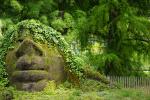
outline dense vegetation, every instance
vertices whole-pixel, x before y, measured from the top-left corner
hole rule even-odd
[[[77,65],[73,65],[70,62],[70,67],[74,66],[78,74],[83,74],[77,71],[81,69],[76,67],[82,65],[88,69],[89,67],[100,72],[101,73],[106,75],[135,76],[141,76],[146,74],[142,71],[144,66],[147,65],[146,70],[150,65],[149,61],[150,57],[150,0],[0,0],[0,46],[2,45],[1,40],[6,36],[10,29],[16,29],[11,26],[24,20],[31,19],[37,20],[45,25],[49,26],[60,32],[68,43],[66,47],[65,44],[58,44],[62,48],[70,48],[75,56],[72,61],[78,62]],[[3,66],[5,62],[3,62],[6,51],[4,48],[0,48],[0,53],[2,52],[1,56],[0,60],[0,84],[7,83],[7,75]],[[3,40],[6,42],[6,45],[10,45],[9,41],[11,36],[8,36],[7,40]],[[44,34],[50,34],[50,31]],[[48,38],[47,41],[51,41]],[[66,53],[66,58],[68,57]],[[11,35],[11,33],[8,34]]]
[[[77,43],[75,46],[77,48],[76,52],[87,50],[86,54],[90,56],[85,59],[92,62],[88,63],[93,66],[100,71],[108,75],[128,75],[135,74],[136,70],[140,70],[141,66],[141,59],[147,58],[147,60],[149,56],[150,40],[150,29],[149,31],[150,24],[149,20],[150,12],[150,7],[149,9],[150,1],[148,0],[137,1],[131,0],[113,0],[109,1],[105,0],[81,0],[83,1],[77,0],[31,0],[1,0],[0,3],[1,4],[0,8],[2,28],[3,33],[11,24],[15,24],[23,20],[28,19],[36,19],[47,25],[52,27],[63,34],[66,38],[70,44]],[[98,53],[94,54],[90,48],[96,43],[98,43]]]
[[[85,91],[87,92],[82,91],[79,89],[71,88],[73,89],[64,88],[63,86],[59,86],[57,89],[50,87],[41,92],[35,92],[31,93],[24,91],[15,91],[13,88],[14,96],[15,100],[33,100],[51,100],[63,100],[61,99],[68,100],[122,100],[120,99],[125,100],[127,99],[132,100],[149,100],[150,98],[150,96],[147,94],[142,93],[144,92],[138,91],[127,89],[116,89],[108,90],[100,92],[96,92],[92,90],[92,91],[89,92]],[[4,92],[7,94],[10,90],[11,88]],[[2,94],[3,95],[5,96],[5,94]],[[1,94],[0,95],[1,97]],[[0,92],[1,93],[1,91]]]
[[[76,51],[79,55],[80,50],[85,51],[86,49],[86,54],[89,55],[88,58],[84,58],[89,61],[90,61],[90,65],[102,72],[108,75],[112,74],[113,75],[129,75],[134,74],[135,70],[140,70],[141,66],[142,66],[141,59],[147,58],[147,60],[149,56],[150,42],[150,29],[149,31],[150,24],[149,20],[150,12],[149,6],[150,2],[149,0],[138,1],[128,0],[113,0],[109,1],[105,0],[82,0],[84,1],[76,0],[31,0],[33,1],[25,0],[1,0],[0,3],[1,4],[0,8],[1,28],[3,36],[5,32],[10,25],[15,24],[23,20],[28,19],[36,19],[47,25],[52,27],[63,34],[66,38],[66,39],[70,44],[77,43],[75,46],[77,49]],[[97,51],[98,51],[95,55],[90,48],[96,43],[98,44]],[[84,56],[84,52],[81,56]]]

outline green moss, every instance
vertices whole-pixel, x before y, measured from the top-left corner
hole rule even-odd
[[[109,89],[108,85],[107,85],[96,80],[89,79],[85,79],[84,82],[83,81],[80,87],[82,90],[82,91],[87,92],[95,92],[98,91],[96,92],[101,91],[108,89]]]
[[[55,91],[49,92],[48,91],[51,91],[52,88],[48,88],[47,91],[35,92],[19,91],[16,90],[11,87],[5,88],[4,87],[0,87],[0,100],[3,100],[2,97],[7,95],[5,94],[11,94],[9,95],[13,96],[13,100],[63,100],[61,99],[66,100],[150,100],[150,95],[137,90],[127,89],[113,89],[102,91],[94,92],[96,91],[82,91],[82,90],[77,88],[73,88],[69,89],[64,87],[61,87],[57,86],[59,87],[53,90]],[[53,83],[51,80],[52,83],[49,84],[51,84],[50,87],[53,87]],[[4,100],[6,100],[5,98]]]
[[[95,80],[103,82],[101,83],[109,84],[110,83],[108,79],[103,75],[96,71],[90,68],[85,68],[84,71],[85,76],[90,79],[94,79]]]
[[[56,84],[54,80],[51,81],[50,80],[44,89],[44,92],[50,95],[55,94],[56,86]]]
[[[42,47],[42,51],[46,53],[46,54],[43,55],[47,56],[62,56],[59,51],[57,47],[53,45],[48,45],[47,43],[43,43],[37,42],[37,45],[38,43],[41,49]]]
[[[31,53],[32,55],[33,53],[39,55],[43,55],[43,52],[41,48],[39,47],[41,46],[39,46],[30,39],[26,39],[26,37],[22,43],[21,43],[16,51],[18,51],[16,53],[18,58],[19,57],[22,55]],[[32,49],[31,47],[32,45]]]
[[[41,80],[37,82],[36,82],[34,86],[33,85],[33,90],[31,91],[42,91],[44,87],[45,88],[48,84],[48,80]]]
[[[12,76],[12,80],[16,82],[18,81],[23,82],[36,82],[42,79],[48,79],[49,77],[49,73],[45,71],[39,70],[28,70],[26,71],[17,71],[13,72]]]
[[[16,63],[17,59],[15,55],[15,51],[10,51],[7,53],[6,60],[6,64],[7,68],[6,66],[7,70],[7,72],[10,76],[12,73],[16,68]]]
[[[12,100],[14,98],[13,93],[13,88],[11,87],[7,88],[5,87],[1,87],[0,85],[0,100]]]

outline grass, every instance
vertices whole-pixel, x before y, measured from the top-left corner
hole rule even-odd
[[[13,100],[150,100],[150,96],[138,91],[133,90],[121,89],[117,89],[109,90],[98,92],[82,92],[81,90],[75,89],[66,89],[68,90],[62,89],[58,89],[53,92],[51,92],[47,93],[43,91],[44,92],[38,92],[32,93],[20,91],[15,91],[14,93],[14,97],[15,99]]]
[[[131,89],[111,89],[111,90],[100,92],[99,94],[102,98],[102,100],[150,100],[150,95],[143,93],[143,92]]]
[[[47,93],[43,91],[44,92],[27,93],[29,92],[18,91],[14,92],[14,97],[15,99],[13,100],[92,100],[90,99],[94,100],[92,99],[96,100],[100,100],[102,98],[98,96],[96,92],[90,92],[84,93],[80,90],[76,89],[67,89],[69,90],[62,89],[58,89],[54,92],[51,92]]]
[[[33,92],[19,91],[13,90],[13,96],[14,94],[13,98],[15,98],[12,100],[150,100],[150,96],[143,93],[142,92],[129,89],[113,89],[97,92],[96,91],[84,92],[79,89],[73,88],[71,89],[59,88],[57,89],[53,91],[53,90],[38,92]],[[4,99],[0,99],[1,100],[6,100]]]
[[[11,87],[7,88],[2,87],[2,89],[0,86],[0,100],[12,100],[10,99],[4,99],[9,97],[7,96],[12,96],[13,93],[13,100],[150,100],[150,95],[144,93],[140,91],[136,91],[131,89],[104,89],[100,90],[98,85],[92,81],[90,81],[89,82],[89,83],[83,85],[86,85],[89,87],[85,87],[85,86],[81,88],[73,87],[68,83],[62,84],[56,87],[55,83],[52,81],[50,81],[49,84],[43,91],[39,92],[32,92],[22,91],[18,91],[15,89]],[[93,85],[89,86],[90,82],[92,82]],[[95,90],[97,89],[91,89],[95,87],[99,89]],[[86,88],[90,87],[89,88],[89,89]]]

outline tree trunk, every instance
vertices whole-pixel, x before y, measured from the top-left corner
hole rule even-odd
[[[110,20],[109,18],[109,23],[111,23],[109,27],[109,31],[107,37],[107,51],[108,53],[112,53],[114,51],[118,51],[116,50],[117,48],[116,39],[115,35],[116,37],[116,28],[117,30],[116,26],[116,22],[114,21],[118,15],[117,12],[117,10],[116,10],[112,8],[111,10],[110,8],[109,15]],[[108,75],[113,74],[113,72],[115,73],[115,71],[112,70],[115,70],[114,66],[115,67],[113,64],[113,61],[112,61],[107,62],[106,60],[105,67],[105,74]]]
[[[58,4],[59,12],[58,16],[62,18],[63,20],[64,18],[64,12],[66,5],[66,0],[58,0]]]

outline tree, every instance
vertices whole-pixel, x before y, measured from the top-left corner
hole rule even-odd
[[[135,0],[137,1],[133,0],[128,0],[129,4],[137,8],[138,10],[138,14],[144,16],[148,16],[146,17],[150,16],[150,0]]]
[[[90,29],[88,33],[97,35],[99,37],[105,41],[106,47],[105,51],[105,55],[103,55],[105,61],[104,70],[105,74],[114,75],[114,74],[119,75],[128,75],[133,74],[131,70],[137,69],[136,67],[140,68],[140,67],[136,65],[139,65],[138,59],[133,59],[133,58],[137,53],[139,57],[145,54],[145,55],[149,55],[150,54],[149,50],[150,46],[150,32],[148,28],[150,27],[150,23],[146,17],[142,17],[137,14],[139,12],[132,6],[128,4],[130,3],[126,0],[109,0],[111,1],[105,0],[101,0],[97,6],[94,6],[91,12],[90,16],[88,20]],[[85,33],[83,33],[87,35],[89,34]]]

